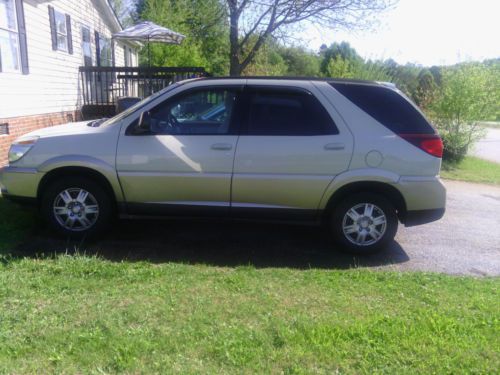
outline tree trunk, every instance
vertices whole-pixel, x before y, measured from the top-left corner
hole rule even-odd
[[[239,42],[238,37],[239,15],[237,9],[230,7],[230,32],[229,36],[230,42],[230,76],[241,76],[241,67],[239,59]]]

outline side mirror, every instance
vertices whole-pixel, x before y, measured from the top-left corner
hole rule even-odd
[[[145,111],[147,112],[142,112],[140,116],[132,125],[127,128],[126,135],[146,135],[151,133],[151,115],[149,111]]]
[[[142,112],[139,118],[138,126],[138,130],[142,132],[147,132],[151,131],[151,113],[148,111],[144,111],[146,112]]]

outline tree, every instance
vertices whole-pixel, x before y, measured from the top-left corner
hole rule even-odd
[[[439,129],[444,141],[445,149],[444,157],[453,161],[460,161],[466,154],[471,145],[482,136],[482,132],[478,122],[482,120],[487,120],[494,116],[500,102],[500,92],[499,79],[495,70],[488,67],[483,64],[473,63],[464,63],[452,67],[444,68],[441,74],[441,87],[436,99],[430,107],[430,115]]]
[[[132,6],[125,0],[108,0],[115,13],[120,22],[124,27],[129,26],[133,23],[132,14]]]
[[[136,4],[135,21],[148,20],[169,28],[186,35],[186,39],[179,45],[168,45],[157,43],[151,43],[151,65],[156,66],[203,66],[210,72],[216,74],[227,74],[228,68],[228,25],[225,10],[220,0],[138,0]],[[143,63],[147,61],[147,57],[143,52],[141,55]]]
[[[414,97],[415,102],[421,109],[426,110],[434,101],[436,97],[438,88],[433,75],[430,69],[424,68],[420,72],[418,78],[418,86],[415,92]]]
[[[343,41],[340,43],[335,42],[329,46],[331,47],[325,48],[320,49],[320,56],[322,57],[321,66],[321,72],[328,75],[333,76],[328,70],[331,65],[331,60],[338,61],[344,61],[350,63],[348,64],[362,63],[364,62],[363,58],[356,51],[348,42]],[[341,60],[338,59],[340,56]]]
[[[327,27],[336,28],[357,29],[367,27],[372,21],[371,16],[388,8],[394,2],[390,0],[305,0],[301,1],[293,0],[225,0],[226,7],[229,18],[230,75],[239,76],[252,61],[259,50],[271,36],[279,32],[286,32],[291,26],[306,22],[310,22]]]
[[[283,59],[286,66],[285,74],[289,76],[294,76],[311,77],[320,75],[319,66],[320,64],[319,57],[302,47],[278,47],[277,51]]]

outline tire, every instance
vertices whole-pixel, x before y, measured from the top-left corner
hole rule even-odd
[[[336,206],[333,211],[330,223],[330,229],[334,236],[335,241],[343,251],[359,255],[366,255],[375,253],[385,248],[393,241],[397,231],[398,225],[398,220],[394,206],[384,197],[380,195],[369,193],[357,193],[345,199]]]
[[[102,186],[89,178],[79,177],[65,177],[52,183],[44,190],[41,199],[41,214],[44,219],[55,232],[66,237],[79,238],[90,237],[94,237],[106,230],[109,226],[112,220],[113,214],[113,204],[111,198]]]

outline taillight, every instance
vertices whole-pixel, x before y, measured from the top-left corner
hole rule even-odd
[[[399,136],[420,149],[435,157],[442,158],[443,152],[443,144],[441,139],[439,135],[435,134],[399,134]]]

